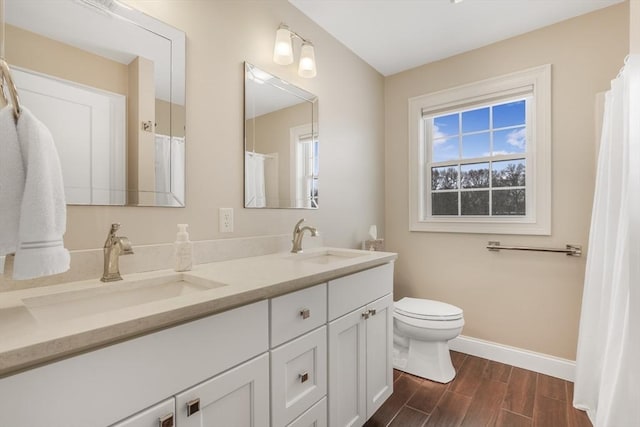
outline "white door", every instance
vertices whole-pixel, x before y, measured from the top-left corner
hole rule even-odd
[[[43,74],[20,69],[13,67],[12,72],[21,102],[49,129],[53,137],[60,160],[65,188],[65,196],[67,204],[125,204],[125,175],[126,155],[125,151],[126,97]]]
[[[215,377],[181,393],[176,396],[177,427],[269,427],[269,355],[266,353],[252,360]]]
[[[393,332],[393,299],[391,293],[367,305],[369,316],[366,322],[366,366],[367,374],[366,378],[367,398],[367,419],[371,417],[375,412],[393,392],[393,375],[392,354]]]
[[[366,322],[363,317],[364,307],[351,312],[329,323],[329,423],[330,427],[355,426],[361,426],[366,420],[366,386],[365,347],[366,333],[365,328]]]
[[[175,399],[172,397],[133,416],[127,418],[111,426],[112,427],[175,427]]]

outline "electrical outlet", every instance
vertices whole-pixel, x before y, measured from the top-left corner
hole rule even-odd
[[[234,223],[233,208],[219,208],[219,231],[224,233],[229,232],[233,232],[234,228]]]

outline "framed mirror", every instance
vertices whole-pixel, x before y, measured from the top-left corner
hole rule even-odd
[[[51,131],[61,160],[67,204],[83,205],[169,206],[182,208],[185,202],[185,33],[115,0],[66,0],[44,1],[6,0],[6,60],[10,65],[22,105],[32,111]]]
[[[318,189],[319,147],[317,114],[318,110],[318,100],[316,96],[252,65],[245,62],[244,181],[245,208],[291,208],[318,209]]]

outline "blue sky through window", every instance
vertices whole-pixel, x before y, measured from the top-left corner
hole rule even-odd
[[[432,142],[432,161],[436,162],[483,157],[494,155],[522,153],[526,153],[526,99],[440,116],[433,117]],[[506,128],[510,129],[493,130],[493,150],[491,150],[490,135],[490,128],[495,129]],[[461,150],[459,144],[461,138]]]
[[[524,153],[526,150],[526,127],[516,128],[494,131],[494,141],[493,154],[496,155],[503,154]]]
[[[464,135],[462,138],[462,157],[466,158],[485,157],[489,155],[490,149],[490,133],[487,132],[468,135]]]
[[[485,130],[489,129],[489,107],[468,111],[462,113],[462,132],[466,133]]]
[[[446,136],[457,135],[459,132],[459,115],[460,114],[456,113],[445,116],[435,117],[433,123],[433,138],[435,139],[440,138]]]
[[[525,100],[512,102],[493,106],[493,128],[498,128],[521,125],[525,125]]]

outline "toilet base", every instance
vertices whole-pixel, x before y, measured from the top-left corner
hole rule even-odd
[[[448,344],[446,341],[432,342],[413,340],[408,340],[410,346],[406,347],[394,341],[393,362],[394,368],[407,373],[440,383],[447,383],[451,381],[455,378],[456,373],[451,361]]]

